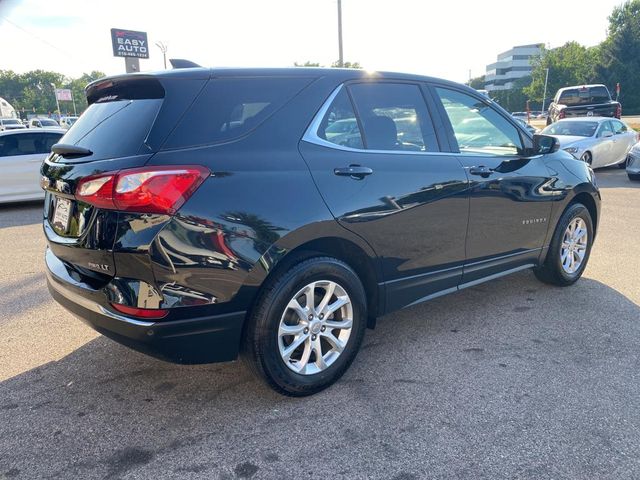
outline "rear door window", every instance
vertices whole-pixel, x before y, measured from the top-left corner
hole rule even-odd
[[[414,84],[384,83],[353,84],[349,88],[363,129],[365,148],[373,150],[419,151],[438,151],[438,146],[435,134],[427,107],[419,86]]]
[[[352,148],[361,149],[364,147],[358,122],[353,107],[346,90],[342,88],[332,103],[323,120],[317,133],[319,137],[331,143]]]
[[[623,122],[616,120],[611,120],[611,123],[613,127],[614,133],[615,134],[617,135],[622,134],[627,132],[627,127]]]
[[[300,77],[221,77],[210,80],[185,116],[163,145],[163,149],[168,149],[227,142],[240,137],[254,129],[290,100],[307,85],[311,82],[312,78]]]

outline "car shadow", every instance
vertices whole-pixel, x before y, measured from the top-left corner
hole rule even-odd
[[[542,443],[562,457],[567,441],[579,452],[582,441],[549,425],[555,421],[589,421],[589,415],[609,415],[611,433],[636,414],[634,409],[621,411],[607,402],[613,387],[620,401],[639,393],[637,385],[623,384],[628,378],[637,378],[640,306],[601,282],[586,278],[563,290],[538,283],[528,271],[380,318],[376,330],[367,332],[361,351],[349,371],[335,386],[310,398],[294,399],[278,395],[257,380],[241,362],[182,367],[149,358],[99,336],[66,356],[0,382],[0,478],[119,478],[129,474],[142,478],[169,477],[248,478],[260,471],[262,477],[279,478],[307,475],[304,465],[299,463],[300,445],[308,441],[319,446],[314,455],[330,466],[339,455],[342,474],[333,477],[354,478],[363,464],[388,468],[386,478],[420,478],[421,472],[405,472],[400,466],[421,454],[434,472],[448,472],[447,460],[479,454],[490,445],[502,446],[503,460]],[[427,447],[439,436],[467,439]],[[577,418],[568,413],[576,403],[582,405]],[[473,441],[475,427],[482,428],[480,443]],[[624,428],[617,437],[628,442]],[[417,452],[414,443],[428,442]],[[629,428],[637,423],[631,418]]]
[[[626,174],[626,170],[618,168],[616,165],[612,167],[608,167],[597,169],[595,170],[596,180],[600,189],[613,188],[640,188],[640,182],[630,180]]]
[[[20,226],[35,224],[42,222],[43,214],[43,201],[36,201],[32,202],[17,203],[5,204],[0,204],[0,228]]]

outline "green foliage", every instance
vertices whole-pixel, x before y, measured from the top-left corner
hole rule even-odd
[[[547,67],[549,70],[547,93],[547,100],[553,96],[558,89],[566,86],[593,83],[597,80],[596,68],[599,55],[598,47],[585,47],[576,42],[571,41],[560,47],[549,50],[543,49],[542,55],[533,61],[532,79],[530,85],[524,89],[524,94],[534,101],[541,102],[544,92],[544,87]]]
[[[468,82],[468,86],[477,90],[479,90],[484,89],[485,81],[485,75],[484,75],[477,77],[473,78]]]
[[[526,103],[529,97],[523,92],[527,89],[531,82],[531,77],[527,76],[514,81],[512,89],[506,90],[495,90],[490,92],[491,98],[497,103],[510,112],[526,110]],[[538,109],[537,106],[532,103],[529,105],[532,110]]]
[[[614,96],[616,82],[621,84],[621,91],[619,99],[623,106],[623,112],[636,114],[640,112],[640,0],[631,0],[615,8],[609,18],[608,38],[600,45],[599,58],[599,63],[596,69],[599,81],[608,85]]]
[[[74,79],[68,78],[59,73],[39,70],[18,74],[10,70],[0,70],[0,95],[8,101],[19,113],[23,117],[30,113],[48,114],[57,111],[53,84],[58,88],[71,88],[74,97],[78,114],[82,112],[87,106],[83,88],[93,80],[106,76],[103,72],[95,71],[88,74],[83,74],[80,78]],[[62,114],[73,113],[73,106],[71,102],[60,102]]]

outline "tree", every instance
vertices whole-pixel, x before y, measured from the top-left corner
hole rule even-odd
[[[491,98],[497,103],[510,112],[517,111],[524,111],[526,108],[526,103],[529,98],[525,93],[525,91],[531,82],[531,77],[527,76],[515,80],[511,89],[505,90],[492,90],[490,93]],[[530,106],[533,110],[533,105]]]
[[[299,62],[294,62],[294,66],[297,67],[319,67],[321,66],[320,63],[308,61],[306,61],[302,64],[298,63]]]
[[[524,93],[532,100],[539,101],[543,100],[546,70],[549,69],[547,92],[547,98],[552,97],[558,89],[566,86],[593,83],[597,77],[596,71],[599,55],[599,47],[585,47],[576,42],[571,41],[560,47],[549,50],[543,49],[541,56],[533,60],[533,67],[530,85],[524,89]]]
[[[477,90],[484,89],[485,87],[485,75],[481,75],[483,76],[476,77],[471,79],[468,83],[469,86]]]
[[[54,92],[54,88],[70,88],[73,93],[78,113],[82,112],[87,105],[84,93],[84,87],[93,80],[103,77],[105,73],[94,71],[88,74],[83,74],[79,79],[70,79],[59,73],[39,70],[18,74],[10,70],[0,70],[0,91],[5,99],[11,103],[21,116],[31,113],[46,114],[55,112],[57,108]],[[72,112],[72,104],[61,103],[61,113]]]
[[[608,38],[600,45],[599,58],[599,64],[596,69],[598,76],[599,82],[607,84],[612,92],[617,82],[621,83],[621,94],[619,99],[623,105],[623,110],[628,113],[640,113],[640,0],[630,0],[614,9],[609,17]]]

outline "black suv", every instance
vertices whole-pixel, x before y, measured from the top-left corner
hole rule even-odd
[[[101,79],[87,86],[88,111],[72,126],[42,166],[42,187],[47,191],[44,213],[49,291],[57,301],[101,333],[132,348],[173,362],[192,363],[234,360],[240,352],[273,389],[289,395],[308,395],[328,386],[344,373],[359,349],[365,331],[381,315],[520,270],[533,268],[540,280],[566,286],[579,279],[587,263],[598,220],[600,197],[589,166],[560,150],[552,137],[530,135],[507,112],[474,90],[455,83],[421,76],[332,69],[220,69],[188,68],[153,74],[136,74]]]

